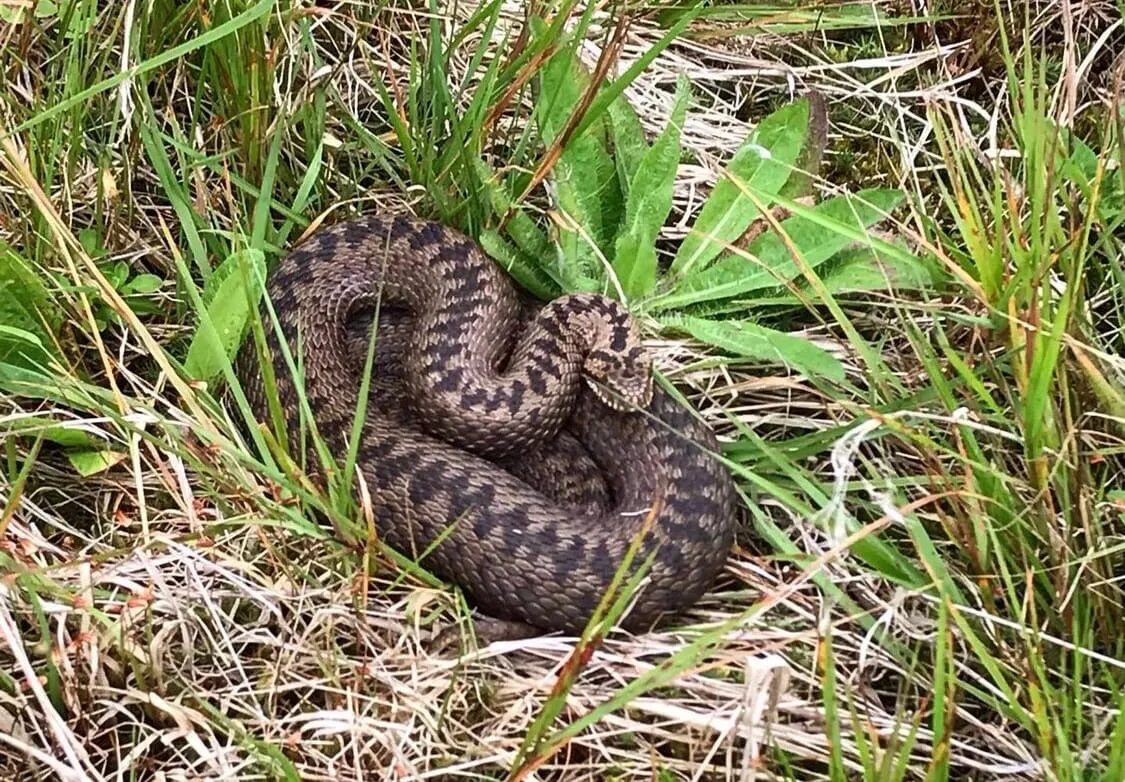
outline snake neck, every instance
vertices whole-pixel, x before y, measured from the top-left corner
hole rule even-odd
[[[583,382],[583,367],[596,343],[605,341],[605,317],[600,297],[580,294],[561,297],[545,305],[522,333],[514,337],[511,330],[518,317],[514,302],[495,297],[488,313],[482,305],[472,320],[436,309],[422,318],[415,336],[413,359],[407,372],[410,407],[417,421],[427,433],[489,458],[506,458],[554,439],[572,413]],[[498,323],[509,324],[501,330],[485,326]]]

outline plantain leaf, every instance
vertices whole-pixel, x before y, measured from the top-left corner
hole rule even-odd
[[[831,270],[822,276],[821,281],[828,292],[832,294],[895,290],[919,290],[929,288],[934,281],[929,268],[903,248],[902,252],[894,254],[881,253],[876,248],[862,247],[843,252]]]
[[[493,229],[482,230],[478,240],[487,253],[502,265],[516,281],[541,299],[550,299],[569,286],[566,272],[556,273],[556,265],[547,261],[558,253],[550,242],[546,233],[523,211],[514,207],[508,193],[497,181],[497,177],[484,161],[478,158],[475,163],[477,174],[494,213],[507,216],[506,237]]]
[[[792,205],[796,214],[780,224],[793,250],[772,230],[757,237],[744,252],[727,256],[709,268],[681,279],[673,291],[652,300],[649,305],[654,309],[664,309],[737,296],[751,291],[772,288],[791,280],[801,272],[791,253],[795,252],[809,268],[814,268],[836,255],[852,242],[865,239],[865,228],[881,219],[903,199],[902,191],[888,189],[871,189],[853,195],[834,198],[809,208]]]
[[[32,270],[27,262],[5,243],[0,242],[0,327],[8,327],[12,331],[0,331],[0,361],[12,362],[27,368],[44,364],[55,352],[52,348],[55,338],[66,319],[65,313],[52,298],[49,291],[38,274]]]
[[[655,284],[657,268],[656,239],[672,208],[674,184],[680,156],[680,134],[685,115],[689,93],[687,80],[682,76],[678,82],[676,100],[667,125],[651,147],[644,152],[630,186],[622,232],[617,238],[614,256],[614,269],[626,295],[630,297],[640,297],[650,292]]]
[[[621,218],[622,202],[616,167],[610,156],[607,143],[608,133],[604,117],[599,117],[582,133],[569,139],[552,171],[558,207],[574,227],[560,226],[560,241],[565,262],[572,266],[577,277],[601,277],[603,270],[597,248],[608,248]],[[536,107],[536,120],[543,140],[549,147],[560,138],[590,83],[590,76],[578,61],[569,47],[563,47],[551,58],[541,72],[539,101]]]
[[[896,244],[894,252],[885,252],[885,248],[863,247],[849,248],[836,255],[819,273],[820,284],[829,295],[878,291],[885,292],[896,290],[924,290],[932,287],[941,274],[941,270],[911,254],[907,249]],[[758,292],[751,298],[741,297],[736,300],[727,300],[726,306],[701,307],[707,311],[692,313],[707,316],[756,304],[786,304],[801,305],[811,298],[816,299],[816,293],[807,285],[801,285],[802,293],[798,295],[784,286]]]
[[[760,211],[745,191],[753,192],[764,208],[768,208],[787,181],[802,149],[808,126],[809,104],[808,99],[800,99],[776,111],[764,119],[731,160],[700,212],[691,231],[684,239],[671,265],[671,273],[683,275],[700,271],[743,233]]]
[[[698,340],[739,356],[771,363],[781,363],[795,371],[812,376],[821,376],[837,382],[844,379],[844,366],[829,353],[806,340],[749,322],[732,320],[715,321],[686,315],[671,315],[661,319],[661,323],[667,327],[686,332]]]
[[[67,448],[74,449],[96,450],[98,446],[104,444],[100,438],[95,437],[88,432],[73,426],[65,426],[47,417],[22,418],[5,431],[5,435],[40,435],[44,440]]]
[[[0,357],[4,365],[36,373],[49,361],[50,353],[38,334],[16,326],[12,326],[0,323]]]
[[[630,192],[630,185],[639,170],[642,158],[648,148],[643,129],[635,112],[623,95],[619,96],[609,104],[607,126],[612,144],[619,186],[627,205]]]
[[[559,287],[551,280],[533,263],[494,229],[484,229],[478,238],[481,247],[525,289],[539,298],[545,300],[553,298],[557,294]]]
[[[127,454],[122,452],[109,450],[74,450],[66,452],[67,458],[78,474],[83,477],[88,477],[111,468],[125,459]]]
[[[198,380],[207,380],[222,372],[224,359],[232,357],[240,342],[253,311],[257,307],[264,289],[262,284],[266,270],[264,254],[259,250],[251,248],[232,254],[212,273],[201,294],[210,322],[202,320],[188,350],[184,365],[185,371]],[[250,288],[248,297],[247,284]]]
[[[121,288],[122,295],[144,295],[153,293],[160,289],[163,283],[163,279],[156,275],[148,273],[142,273],[128,280]]]

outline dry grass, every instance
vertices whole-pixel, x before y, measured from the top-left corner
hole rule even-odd
[[[93,434],[124,457],[112,468],[80,480],[57,447],[8,438],[0,490],[0,551],[14,571],[0,578],[0,779],[502,779],[521,761],[521,744],[572,658],[574,639],[546,637],[454,653],[434,647],[435,636],[465,616],[456,594],[405,575],[375,552],[351,552],[320,529],[279,509],[232,420],[208,404],[206,391],[176,384],[149,357],[151,344],[172,345],[191,332],[174,282],[152,296],[164,310],[99,331],[76,322],[71,331],[92,374],[59,380],[86,405],[5,396],[0,421],[9,433],[24,421],[47,418]],[[610,636],[583,666],[548,737],[521,772],[524,779],[828,779],[831,749],[842,754],[845,778],[863,778],[866,751],[882,758],[909,749],[884,779],[926,779],[933,757],[946,757],[952,779],[1056,779],[1039,744],[995,705],[1007,697],[950,615],[950,593],[903,587],[852,550],[856,540],[881,536],[915,556],[908,519],[939,531],[957,515],[955,501],[922,491],[923,476],[946,478],[951,493],[968,492],[955,444],[970,429],[996,454],[1019,458],[1019,434],[988,417],[936,408],[924,400],[929,371],[919,358],[918,336],[942,327],[967,353],[979,335],[947,324],[985,313],[968,290],[965,296],[910,303],[884,294],[847,307],[852,326],[880,348],[879,375],[832,320],[792,325],[845,362],[849,381],[831,391],[803,377],[713,360],[699,343],[653,337],[660,363],[729,444],[747,502],[745,531],[719,585],[672,631]],[[885,50],[876,33],[851,52],[818,35],[701,36],[671,45],[625,92],[649,132],[664,127],[676,73],[690,75],[697,103],[689,113],[668,241],[682,237],[705,192],[766,107],[814,88],[828,98],[832,128],[830,170],[847,171],[847,159],[932,206],[931,180],[946,164],[934,141],[933,108],[960,125],[965,145],[997,155],[989,118],[1003,110],[1006,86],[994,74],[962,69],[968,37],[937,29],[928,43]],[[210,100],[196,98],[195,71],[174,59],[156,79],[126,80],[79,118],[89,149],[67,149],[65,170],[44,176],[49,133],[17,132],[0,181],[0,237],[78,282],[94,277],[76,236],[87,225],[106,225],[110,255],[173,280],[177,257],[191,257],[167,184],[140,147],[136,90],[149,89],[164,133],[175,134]],[[375,80],[405,91],[411,78],[405,40],[425,32],[429,14],[353,3],[310,9],[309,45],[291,18],[271,27],[276,54],[262,98],[270,121],[298,116],[312,100],[313,85],[330,83],[337,97],[324,113],[329,146],[312,216],[348,209],[423,203],[416,192],[370,184],[380,170],[374,153],[341,118],[345,107],[362,124],[379,112]],[[236,179],[249,176],[239,133],[215,110],[216,123],[180,140],[201,155],[231,155],[193,166],[181,185],[212,231],[246,231],[253,220]],[[1056,97],[1074,111],[1104,98],[1112,81],[1085,81],[1122,40],[1120,14],[1109,4],[1049,4],[1036,8],[1034,25],[1066,29],[1059,55],[1075,70]],[[5,134],[32,115],[15,111],[25,100],[45,111],[53,93],[29,72],[58,51],[36,30],[0,31],[0,46],[26,60],[6,66]],[[947,574],[971,598],[957,612],[1001,648],[1037,624],[1034,617],[1005,615],[980,595],[968,570]],[[918,213],[882,227],[954,264]],[[122,36],[116,14],[103,10],[88,57],[119,61]],[[279,155],[289,174],[300,177],[313,125],[295,123]],[[627,33],[619,66],[623,70],[662,34],[652,22],[636,22]],[[951,734],[934,736],[933,707],[953,678],[963,689],[947,708]],[[1107,736],[1118,711],[1107,693],[1090,697],[1091,721]],[[1120,450],[1120,435],[1087,417],[1074,438],[1096,437]],[[797,553],[785,554],[761,539],[769,523],[789,534]],[[870,415],[896,387],[919,393],[889,414]],[[491,45],[499,52],[521,17],[510,3]],[[470,36],[448,79],[461,84],[478,43]],[[458,5],[440,16],[450,31],[461,29],[473,8]],[[603,18],[581,52],[591,67],[599,57]],[[1085,657],[1114,670],[1125,667],[1119,656],[1092,651]],[[1021,658],[1012,653],[997,663],[1019,681]],[[82,291],[55,291],[82,312]],[[856,184],[819,180],[822,195]],[[1072,642],[1047,634],[1038,641],[1057,650]],[[25,485],[17,474],[29,458],[34,467]],[[149,11],[130,1],[122,19]]]

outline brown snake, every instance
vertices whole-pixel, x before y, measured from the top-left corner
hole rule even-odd
[[[371,392],[356,462],[371,496],[378,532],[390,546],[414,558],[442,539],[419,561],[432,572],[461,586],[484,615],[544,631],[581,632],[652,507],[658,511],[635,562],[656,551],[653,565],[622,626],[638,631],[693,604],[715,580],[734,538],[734,483],[714,455],[719,446],[707,428],[651,381],[651,369],[632,319],[614,299],[590,294],[570,294],[530,310],[502,270],[463,235],[441,225],[402,216],[364,216],[321,229],[287,255],[267,281],[267,291],[295,362],[302,367],[306,396],[319,432],[341,460],[354,419],[373,312],[380,310]],[[262,313],[291,452],[299,453],[299,400],[268,313]],[[271,420],[254,342],[248,339],[237,360],[238,373],[256,418]]]

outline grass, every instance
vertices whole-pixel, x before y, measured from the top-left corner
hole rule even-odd
[[[0,778],[110,777],[496,779],[1119,780],[1125,777],[1123,612],[1125,167],[1121,6],[941,4],[928,18],[904,17],[889,6],[839,4],[807,11],[740,4],[631,4],[626,15],[569,3],[541,4],[531,20],[499,5],[262,2],[102,4],[79,0],[2,8],[0,116],[0,433]],[[349,212],[407,208],[467,230],[532,293],[601,289],[623,298],[644,324],[663,376],[718,432],[744,504],[744,530],[717,587],[675,626],[636,637],[592,625],[587,635],[438,650],[433,638],[466,618],[458,592],[377,543],[365,505],[345,491],[319,492],[263,429],[240,430],[246,415],[228,360],[233,346],[272,325],[252,319],[256,280],[296,238]]]

